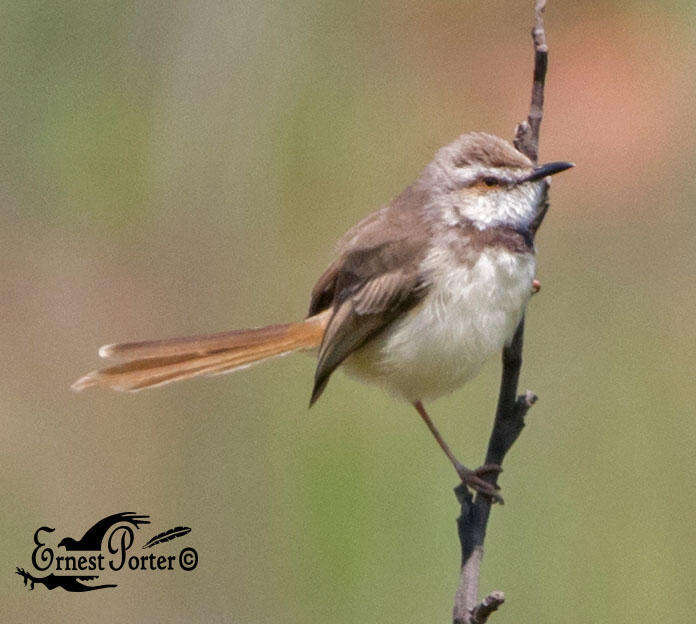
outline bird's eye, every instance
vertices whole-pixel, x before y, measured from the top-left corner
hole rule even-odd
[[[486,186],[491,187],[495,186],[499,184],[499,180],[497,178],[490,176],[488,176],[481,179]]]

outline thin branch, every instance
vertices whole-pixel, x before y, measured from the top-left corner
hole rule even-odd
[[[458,532],[462,555],[459,585],[456,592],[453,614],[454,624],[481,624],[504,602],[503,592],[493,592],[478,604],[478,586],[486,529],[491,508],[491,500],[478,494],[475,499],[465,486],[459,485],[454,490],[461,507],[461,515],[457,520]],[[524,318],[522,318],[510,345],[504,348],[502,355],[503,364],[498,403],[493,428],[489,441],[485,462],[502,465],[503,460],[523,429],[525,415],[538,398],[530,391],[517,397],[517,387],[521,368],[524,330]],[[536,0],[532,34],[535,56],[531,102],[528,118],[517,126],[514,142],[516,148],[536,163],[538,158],[539,132],[543,114],[544,89],[548,57],[543,17],[546,0]],[[548,209],[548,203],[544,195],[543,205],[536,220],[532,225],[532,234],[536,232]],[[497,483],[497,474],[491,474],[486,478],[492,483]]]
[[[543,114],[544,90],[548,61],[548,48],[546,42],[546,36],[543,19],[543,15],[546,7],[546,0],[536,0],[535,7],[535,22],[532,31],[532,36],[535,54],[534,69],[530,110],[527,120],[520,123],[517,127],[514,142],[515,147],[526,155],[534,162],[538,161],[539,132]]]

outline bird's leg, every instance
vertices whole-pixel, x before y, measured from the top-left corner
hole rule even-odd
[[[502,470],[500,466],[495,464],[486,464],[474,470],[471,470],[462,465],[453,454],[449,446],[444,440],[425,409],[421,401],[415,401],[413,405],[435,438],[439,445],[450,461],[463,483],[479,493],[490,498],[492,502],[504,503],[503,499],[497,491],[499,487],[486,481],[483,477],[493,473],[497,474]]]

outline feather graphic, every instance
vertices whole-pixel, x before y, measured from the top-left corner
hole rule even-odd
[[[191,532],[191,528],[187,527],[179,526],[160,533],[154,536],[144,544],[143,549],[152,547],[158,544],[166,542],[185,535]]]

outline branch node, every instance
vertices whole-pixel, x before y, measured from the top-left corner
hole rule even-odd
[[[492,591],[483,601],[470,610],[469,624],[484,624],[492,613],[498,609],[505,601],[505,597],[502,591]]]
[[[515,133],[515,137],[513,143],[516,149],[523,152],[525,151],[523,147],[529,143],[532,139],[532,130],[527,120],[521,122],[517,125]]]
[[[538,401],[538,396],[528,389],[525,394],[521,395],[520,399],[524,402],[527,408],[529,408],[533,405]]]

